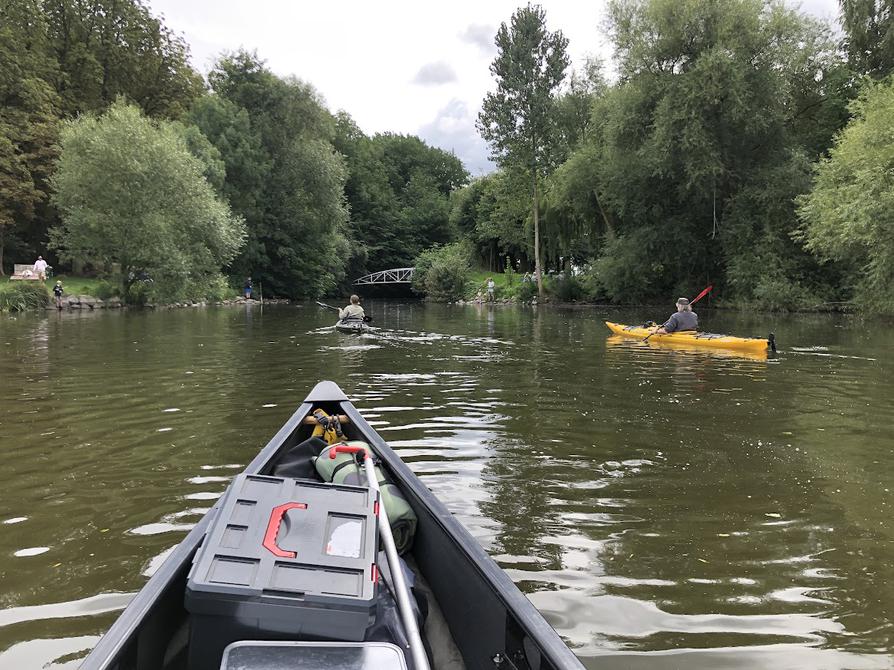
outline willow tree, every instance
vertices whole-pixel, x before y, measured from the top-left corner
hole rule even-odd
[[[894,313],[894,221],[891,214],[894,204],[894,141],[890,130],[894,124],[894,82],[888,80],[865,88],[851,106],[854,118],[837,139],[827,158],[822,159],[815,167],[815,183],[813,191],[798,199],[802,227],[797,235],[808,249],[824,260],[839,262],[846,270],[845,284],[853,287],[853,296],[858,303]]]
[[[880,80],[894,71],[894,15],[890,1],[868,0],[839,0],[841,10],[840,19],[844,34],[844,45],[847,51],[851,65],[859,74],[867,74]]]
[[[502,22],[495,39],[498,54],[489,68],[496,79],[497,90],[486,95],[478,120],[478,130],[491,147],[493,159],[504,169],[526,173],[530,177],[531,189],[535,268],[539,295],[544,294],[541,272],[538,196],[538,182],[550,169],[556,142],[554,127],[555,99],[570,62],[566,52],[568,41],[560,31],[550,32],[546,29],[544,10],[538,5],[529,5],[513,13],[510,25]]]
[[[243,220],[232,214],[227,203],[220,198],[205,178],[206,164],[192,154],[175,124],[150,120],[136,107],[119,100],[102,117],[89,114],[67,123],[61,133],[62,153],[54,180],[55,192],[54,201],[61,213],[62,224],[50,230],[51,246],[58,250],[63,260],[83,259],[106,268],[118,266],[122,292],[128,297],[135,279],[147,273],[154,281],[153,292],[163,299],[188,297],[219,278],[219,271],[228,265],[242,245],[245,234]]]

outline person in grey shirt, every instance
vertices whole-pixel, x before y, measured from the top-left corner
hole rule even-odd
[[[659,334],[664,334],[683,331],[696,331],[698,328],[698,318],[696,313],[692,311],[690,301],[686,298],[680,297],[676,303],[677,312],[673,314],[664,324],[654,331]]]

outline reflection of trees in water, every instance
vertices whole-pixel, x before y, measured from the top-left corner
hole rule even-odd
[[[560,396],[562,381],[579,366],[578,356],[563,357],[554,350],[555,330],[565,331],[568,324],[556,319],[554,314],[535,309],[519,318],[520,310],[513,310],[517,342],[509,360],[500,366],[499,385],[506,390],[504,401],[509,408],[504,437],[498,437],[489,445],[492,455],[483,470],[484,483],[491,494],[491,500],[481,504],[481,512],[501,523],[497,551],[519,557],[535,557],[540,570],[561,570],[563,548],[554,541],[569,521],[565,515],[577,494],[565,487],[570,471],[577,467],[577,462],[569,459],[569,447],[574,451],[580,447],[569,442],[576,433],[574,409]]]
[[[29,329],[29,338],[30,342],[24,362],[26,368],[25,372],[29,377],[28,391],[40,397],[45,397],[47,390],[47,383],[50,373],[50,336],[49,319],[41,315]]]
[[[894,504],[894,466],[890,458],[890,426],[894,418],[894,398],[889,392],[891,375],[882,361],[889,344],[877,333],[862,332],[839,339],[830,351],[879,356],[879,361],[800,356],[790,361],[799,376],[812,382],[793,386],[784,403],[795,409],[787,426],[789,450],[798,449],[807,470],[806,476],[816,496],[805,502],[805,512],[825,534],[825,546],[829,551],[810,567],[829,576],[823,596],[831,602],[830,614],[846,625],[849,633],[835,639],[835,646],[870,652],[890,651],[894,622],[894,565],[891,561],[891,548],[894,537],[891,515]],[[854,335],[860,339],[860,347],[844,347]]]
[[[782,436],[801,418],[802,406],[791,394],[791,381],[761,362],[721,360],[664,350],[643,360],[641,351],[590,349],[591,357],[556,355],[556,350],[575,340],[571,327],[535,316],[531,323],[531,348],[520,365],[501,365],[501,385],[512,390],[505,437],[490,444],[493,453],[482,473],[491,499],[481,505],[482,512],[502,524],[495,553],[534,557],[528,589],[563,589],[566,599],[598,607],[616,607],[619,601],[590,600],[597,595],[611,595],[659,605],[669,626],[682,627],[677,633],[657,631],[637,640],[650,623],[630,624],[627,642],[642,650],[695,645],[692,634],[705,635],[704,623],[686,615],[718,613],[743,630],[712,632],[710,646],[759,642],[800,641],[819,640],[860,651],[879,645],[879,633],[853,638],[848,635],[869,630],[868,620],[890,621],[886,607],[866,586],[877,585],[885,591],[891,576],[881,557],[882,537],[851,538],[847,515],[817,476],[812,457],[789,446],[792,438]],[[868,558],[881,579],[860,576]],[[763,625],[748,629],[754,615],[770,616]],[[796,615],[822,616],[820,620],[805,618],[792,627]],[[537,571],[555,571],[538,583]],[[865,621],[852,626],[858,610]]]
[[[646,649],[783,642],[771,629],[810,630],[808,615],[824,612],[817,629],[839,620],[847,633],[822,632],[816,644],[860,650],[888,650],[892,613],[888,493],[892,478],[886,429],[894,417],[883,355],[885,339],[794,320],[783,341],[842,346],[860,338],[861,352],[880,360],[866,363],[782,354],[774,365],[679,352],[604,346],[608,331],[587,312],[426,305],[373,305],[382,348],[356,352],[324,348],[366,339],[316,332],[332,323],[331,312],[310,307],[161,310],[157,312],[66,313],[4,321],[0,366],[0,416],[8,517],[27,507],[31,519],[0,548],[7,557],[27,542],[52,547],[45,555],[11,561],[9,602],[53,602],[139,587],[146,562],[183,536],[177,533],[134,535],[133,528],[195,521],[188,511],[212,502],[184,496],[220,492],[234,470],[217,466],[248,462],[319,379],[335,379],[364,411],[387,405],[408,408],[379,416],[395,424],[419,424],[383,437],[413,444],[412,465],[449,496],[466,496],[473,502],[450,506],[495,520],[478,526],[497,529],[492,550],[552,616],[565,617],[574,643]],[[747,628],[756,614],[771,617],[750,633],[707,633],[691,616],[711,613]],[[18,395],[42,364],[46,366],[48,397],[20,404]]]

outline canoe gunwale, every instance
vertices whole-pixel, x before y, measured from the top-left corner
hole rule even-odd
[[[494,588],[494,594],[512,615],[516,617],[525,635],[532,639],[541,653],[553,668],[579,668],[583,670],[583,665],[543,616],[471,534],[433,493],[422,482],[368,423],[351,402],[345,402],[342,407],[350,419],[355,422],[381,459],[400,482],[402,490],[418,498],[422,506],[432,512],[435,523],[439,524],[444,534],[453,539],[457,549],[466,555],[469,564],[481,574],[485,583]]]

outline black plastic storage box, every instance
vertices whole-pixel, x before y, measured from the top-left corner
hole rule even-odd
[[[190,670],[217,669],[225,646],[231,642],[248,639],[285,640],[337,640],[360,641],[374,618],[376,600],[377,512],[377,493],[364,487],[331,484],[271,476],[239,475],[232,482],[194,560],[187,580],[185,607],[191,614],[190,639]]]
[[[383,642],[342,643],[241,641],[229,645],[224,652],[219,670],[407,670],[404,654],[396,645]]]

